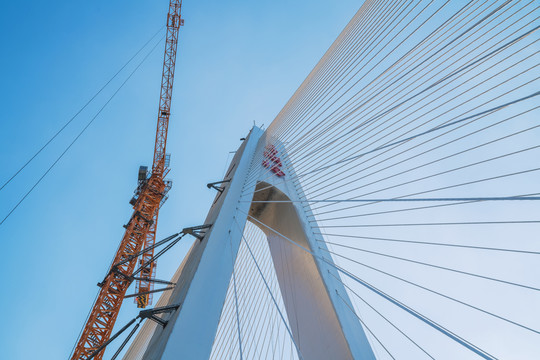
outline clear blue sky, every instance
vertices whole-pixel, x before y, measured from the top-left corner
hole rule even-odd
[[[131,212],[128,202],[135,186],[138,166],[151,163],[161,71],[162,44],[158,48],[68,153],[0,228],[0,236],[4,257],[4,274],[0,302],[3,313],[3,325],[0,329],[0,348],[4,359],[64,359],[68,357],[98,289],[96,284],[105,274]],[[186,226],[201,224],[215,193],[205,188],[205,183],[221,179],[229,151],[234,151],[253,123],[268,125],[363,2],[344,0],[332,2],[315,0],[277,1],[203,1],[185,0],[183,10],[186,26],[181,30],[168,150],[172,155],[173,190],[160,215],[158,238],[162,238]],[[168,0],[117,2],[99,0],[87,2],[61,0],[52,2],[31,1],[3,2],[0,14],[1,57],[0,180],[2,184],[30,157],[108,80],[145,41],[164,24]],[[125,72],[26,169],[0,193],[0,218],[4,217],[97,111],[129,72]],[[189,246],[186,241],[158,263],[158,277],[168,279]],[[126,302],[117,324],[123,324],[137,313],[134,303]]]

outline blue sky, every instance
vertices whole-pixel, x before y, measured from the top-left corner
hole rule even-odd
[[[163,50],[161,43],[138,71],[71,149],[12,215],[0,227],[0,237],[4,252],[5,277],[0,302],[4,315],[0,336],[1,357],[8,359],[60,359],[68,357],[98,289],[95,284],[102,279],[110,263],[131,212],[128,202],[135,187],[138,165],[151,165]],[[168,149],[172,156],[170,177],[174,182],[170,197],[160,214],[158,238],[167,236],[186,226],[201,224],[214,195],[204,184],[221,179],[229,151],[233,151],[254,122],[268,125],[360,6],[362,1],[344,0],[333,2],[315,0],[277,1],[186,1],[182,11],[187,25],[181,29]],[[165,22],[168,1],[148,1],[114,2],[98,0],[84,3],[71,1],[33,2],[5,2],[0,13],[0,32],[3,54],[0,58],[2,113],[0,124],[0,180],[2,184],[58,130]],[[25,170],[0,192],[0,218],[4,217],[58,156],[118,87],[133,68],[133,63],[38,157]],[[168,279],[190,244],[186,241],[161,259],[158,265],[158,277]],[[127,300],[117,323],[123,324],[137,313],[136,306]]]

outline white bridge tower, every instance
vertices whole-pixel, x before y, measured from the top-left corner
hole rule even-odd
[[[163,320],[163,324],[153,321],[146,322],[123,359],[166,360],[188,359],[190,360],[209,359],[227,293],[246,222],[250,221],[266,234],[278,281],[290,326],[290,332],[301,359],[341,359],[374,360],[375,356],[358,319],[351,314],[352,305],[342,283],[336,280],[339,276],[332,261],[322,257],[321,252],[325,245],[314,222],[307,222],[312,210],[299,200],[303,197],[301,186],[285,180],[294,174],[294,168],[289,162],[283,144],[273,142],[261,129],[254,127],[233,158],[221,187],[204,223],[210,225],[201,240],[194,243],[172,280],[176,285],[174,290],[163,294],[155,307],[173,307],[156,316]],[[282,271],[285,262],[289,271]]]

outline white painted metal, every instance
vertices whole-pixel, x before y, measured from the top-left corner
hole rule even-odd
[[[319,259],[323,257],[332,261],[324,250],[326,246],[321,236],[316,234],[318,230],[308,204],[299,201],[303,196],[301,186],[290,181],[282,181],[288,177],[295,177],[294,167],[289,163],[283,145],[273,143],[279,151],[278,155],[284,164],[285,177],[269,176],[267,170],[261,173],[250,210],[250,214],[256,220],[252,220],[267,236],[282,295],[295,341],[305,359],[358,359],[375,360],[374,355],[360,323],[352,311],[353,307],[343,285],[335,279],[340,277],[336,269]],[[294,241],[317,256],[313,256],[289,241]],[[280,201],[278,202],[259,203],[255,201]]]
[[[333,276],[339,276],[335,269],[286,240],[283,236],[308,249],[318,256],[322,256],[325,246],[315,234],[316,224],[307,221],[311,213],[308,207],[301,206],[298,200],[302,197],[301,188],[282,181],[281,177],[271,176],[262,163],[264,151],[268,141],[262,130],[254,127],[235,155],[225,179],[232,179],[223,192],[217,196],[205,222],[213,225],[201,242],[196,241],[182,265],[175,290],[163,302],[160,298],[159,305],[181,304],[175,313],[161,315],[169,322],[165,328],[153,325],[145,325],[123,360],[170,360],[185,359],[196,360],[209,358],[242,235],[235,223],[243,224],[249,219],[266,233],[293,337],[304,359],[351,359],[374,360],[374,356],[361,325],[351,311],[352,305],[344,288]],[[240,200],[242,193],[247,200],[254,193],[254,200],[263,201],[270,200],[293,201],[288,203],[252,203]],[[292,165],[287,162],[286,154],[281,154],[286,176],[294,176]]]

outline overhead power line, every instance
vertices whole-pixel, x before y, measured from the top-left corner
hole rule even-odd
[[[77,135],[73,140],[48,168],[43,174],[34,184],[22,197],[19,201],[8,213],[2,220],[0,223],[0,226],[5,222],[20,205],[37,186],[46,176],[61,159],[69,150],[88,128],[107,106],[118,93],[147,59],[153,52],[162,41],[164,37],[162,37],[150,50],[146,55],[124,81],[110,97],[94,116],[90,120],[85,126]]]
[[[93,102],[96,97],[124,70],[150,42],[162,31],[164,27],[161,27],[137,52],[133,54],[129,60],[96,92],[65,124],[37,151],[0,187],[0,192],[25,168],[57,137],[68,125],[72,123],[89,104]]]

